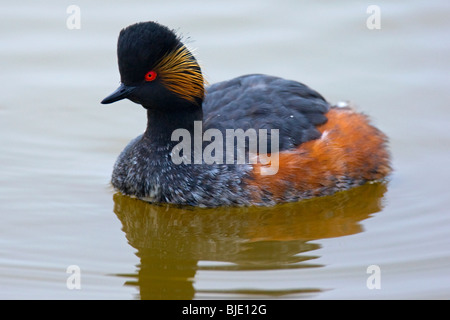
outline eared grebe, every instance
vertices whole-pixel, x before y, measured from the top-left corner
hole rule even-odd
[[[231,205],[268,205],[332,194],[370,181],[384,178],[390,171],[389,154],[386,148],[387,137],[370,124],[366,116],[346,107],[331,106],[320,94],[301,83],[261,74],[247,75],[212,85],[205,89],[201,69],[195,58],[172,30],[155,22],[144,22],[129,26],[120,32],[117,50],[121,84],[117,90],[101,102],[107,104],[126,98],[143,106],[147,111],[147,129],[143,134],[130,142],[118,157],[112,175],[112,185],[123,194],[137,197],[145,201],[209,207]]]

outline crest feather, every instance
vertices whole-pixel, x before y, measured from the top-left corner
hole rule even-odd
[[[183,45],[165,55],[157,64],[154,69],[155,69],[163,84],[170,90],[181,97],[192,102],[196,102],[196,98],[203,99],[204,95],[204,79],[200,67],[190,51]]]

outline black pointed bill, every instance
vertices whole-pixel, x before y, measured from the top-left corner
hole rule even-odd
[[[137,88],[133,86],[126,86],[128,85],[121,84],[114,92],[105,98],[101,101],[101,104],[109,104],[123,99],[128,98],[131,93]]]

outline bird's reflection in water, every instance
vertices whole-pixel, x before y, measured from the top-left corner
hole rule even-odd
[[[193,286],[197,270],[265,270],[321,267],[312,260],[317,257],[309,253],[320,247],[313,240],[349,235],[361,232],[362,228],[359,222],[367,218],[372,214],[381,210],[383,196],[386,190],[386,183],[371,183],[331,196],[312,199],[296,203],[283,204],[272,207],[221,208],[207,209],[150,204],[119,194],[114,194],[114,210],[121,222],[129,244],[137,250],[136,254],[140,259],[136,274],[119,275],[130,279],[125,284],[139,287],[139,299],[192,299],[199,291]],[[298,290],[254,291],[237,290],[231,291],[212,290],[205,293],[280,295],[294,293],[322,291],[320,288],[299,288]],[[199,263],[199,261],[213,261],[214,263]]]

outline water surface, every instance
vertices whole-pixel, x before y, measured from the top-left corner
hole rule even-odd
[[[199,1],[151,2],[75,1],[81,10],[81,29],[69,30],[66,25],[68,3],[58,1],[9,3],[2,5],[0,56],[2,63],[0,113],[0,297],[4,299],[195,299],[216,298],[347,299],[450,298],[450,223],[448,190],[450,150],[449,107],[450,6],[447,1],[409,1],[408,5],[378,0],[381,13],[381,30],[371,30],[366,27],[368,1],[348,1],[344,3],[325,3],[288,1],[236,1],[206,4]],[[388,182],[370,184],[328,197],[266,208],[243,208],[199,209],[147,204],[115,193],[109,185],[113,162],[126,143],[146,129],[145,110],[128,101],[105,106],[98,103],[119,84],[115,50],[118,31],[133,22],[156,20],[181,32],[195,52],[210,83],[253,72],[266,73],[300,81],[319,91],[331,102],[350,100],[390,137],[394,171]],[[68,289],[66,268],[72,265],[80,266],[81,289]],[[367,267],[377,265],[381,271],[381,289],[369,289]]]

